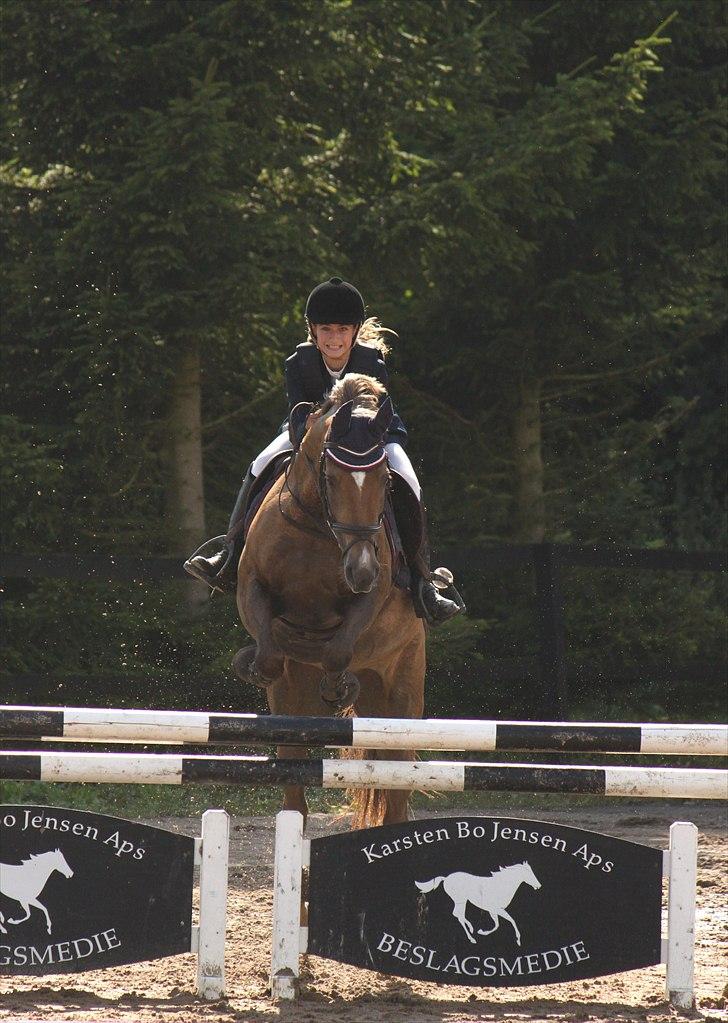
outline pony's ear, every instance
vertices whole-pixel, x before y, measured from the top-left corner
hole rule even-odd
[[[353,405],[353,400],[349,400],[340,406],[332,420],[329,433],[329,441],[335,441],[342,439],[347,433],[350,427]]]
[[[382,437],[386,434],[394,414],[391,399],[388,395],[382,403],[374,418],[370,422],[370,429],[375,436]]]
[[[310,402],[299,402],[292,408],[289,418],[288,429],[289,439],[294,447],[297,448],[301,442],[306,429],[307,418],[314,408],[314,404]]]

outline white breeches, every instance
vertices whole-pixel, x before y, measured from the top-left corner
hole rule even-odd
[[[407,454],[400,444],[395,442],[385,444],[385,449],[390,468],[406,481],[419,502],[421,490],[415,471]],[[274,457],[293,448],[286,430],[278,435],[256,458],[252,463],[251,470],[254,476],[259,476]]]
[[[391,470],[395,472],[406,481],[419,502],[421,497],[421,489],[414,469],[408,455],[402,446],[396,442],[390,442],[385,445],[385,449]]]
[[[293,446],[289,438],[287,429],[277,435],[277,436],[256,458],[252,463],[251,468],[252,473],[255,477],[259,476],[274,457],[284,452],[293,450]]]

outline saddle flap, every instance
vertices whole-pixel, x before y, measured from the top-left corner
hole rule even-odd
[[[244,534],[246,538],[253,520],[265,497],[275,482],[282,474],[290,462],[291,456],[289,452],[285,452],[274,459],[270,463],[256,480],[253,486],[245,515],[244,526]]]
[[[385,503],[384,512],[384,522],[385,532],[390,549],[392,562],[392,580],[395,586],[405,590],[409,589],[411,580],[410,571],[406,564],[403,546],[391,497],[388,493]]]

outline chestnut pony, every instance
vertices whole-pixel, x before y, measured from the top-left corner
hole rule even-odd
[[[278,478],[264,499],[251,524],[238,569],[237,601],[240,617],[256,644],[239,651],[232,664],[240,679],[265,687],[272,714],[316,716],[346,713],[364,716],[405,718],[422,716],[425,667],[425,626],[415,614],[409,592],[393,586],[391,553],[383,526],[384,505],[390,481],[384,446],[393,407],[379,381],[354,373],[339,381],[320,410],[307,416],[307,428],[285,475]],[[409,811],[409,791],[360,790],[353,795],[354,828],[406,821]],[[302,784],[285,787],[284,808],[308,812]],[[414,760],[414,751],[367,751],[343,754],[375,759]],[[280,758],[307,757],[306,746],[280,746],[277,751]]]

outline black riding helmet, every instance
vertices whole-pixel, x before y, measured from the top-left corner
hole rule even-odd
[[[351,284],[333,276],[330,280],[317,286],[310,294],[306,303],[305,316],[309,323],[316,324],[324,323],[361,324],[365,318],[364,301],[359,291]]]

